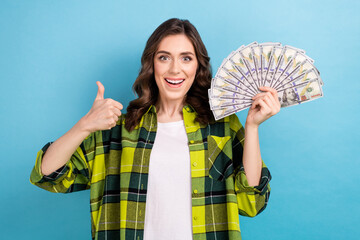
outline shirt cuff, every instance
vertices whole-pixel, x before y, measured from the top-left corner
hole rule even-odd
[[[263,195],[269,190],[269,183],[271,179],[271,175],[268,169],[263,167],[262,169],[260,182],[259,185],[255,186],[249,186],[248,181],[243,166],[235,177],[235,181],[240,192],[254,192]]]
[[[38,182],[42,182],[55,181],[57,180],[66,173],[67,169],[67,164],[61,167],[55,171],[48,175],[43,175],[41,169],[42,159],[45,153],[49,147],[53,142],[49,142],[38,152],[35,165],[31,173],[30,180],[33,183]]]

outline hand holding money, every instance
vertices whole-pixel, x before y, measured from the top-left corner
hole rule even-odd
[[[263,122],[272,116],[273,116],[279,112],[281,107],[278,96],[277,92],[274,88],[266,87],[259,87],[259,90],[264,92],[262,92],[257,94],[252,98],[253,102],[249,110],[248,115],[246,121],[246,126],[253,126],[257,127]]]

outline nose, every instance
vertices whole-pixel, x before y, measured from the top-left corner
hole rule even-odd
[[[169,72],[173,74],[179,74],[180,72],[181,67],[179,61],[175,59],[175,60],[172,61],[170,67]]]

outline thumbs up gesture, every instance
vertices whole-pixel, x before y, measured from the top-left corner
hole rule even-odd
[[[87,131],[94,132],[100,130],[107,130],[113,128],[121,115],[121,111],[123,108],[122,104],[112,99],[108,98],[109,99],[104,99],[104,93],[105,89],[101,82],[97,80],[98,91],[92,107],[88,113],[83,117],[83,121],[86,126]]]

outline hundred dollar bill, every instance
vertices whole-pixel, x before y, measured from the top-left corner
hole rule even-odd
[[[314,69],[318,72],[318,71],[313,64],[313,60],[300,53],[295,56],[292,62],[294,63],[292,69],[291,67],[292,71],[283,78],[277,81],[272,87],[276,89],[277,90],[281,87],[298,79],[302,77],[307,73]],[[321,83],[322,83],[322,79],[319,79]]]
[[[211,88],[208,92],[209,96],[209,103],[214,115],[217,120],[219,119],[250,107],[253,102],[252,97],[262,91],[258,90],[260,86],[268,86],[274,88],[278,91],[279,100],[282,107],[290,106],[313,100],[323,96],[322,87],[323,83],[318,70],[314,65],[314,60],[305,55],[305,51],[288,45],[283,46],[279,43],[264,43],[258,44],[255,42],[246,46],[242,46],[227,57],[223,61],[215,76],[211,82]]]
[[[306,60],[301,63],[300,66],[299,71],[298,69],[297,75],[302,75],[303,73],[307,74],[313,70],[313,74],[316,74],[318,77],[321,84],[322,86],[323,84],[323,82],[321,78],[320,79],[320,74],[318,70],[314,65],[314,60],[306,56]]]
[[[241,93],[229,91],[225,90],[221,88],[214,87],[214,88],[209,89],[209,98],[227,98],[242,99],[246,99],[251,100],[252,98],[252,96],[245,92]]]
[[[296,85],[289,87],[285,88],[278,92],[279,99],[282,108],[299,104],[313,100],[324,96],[321,87],[321,83],[319,79],[314,79],[307,82],[300,83]],[[242,100],[239,101],[239,104],[234,103],[234,105],[230,104],[231,100],[220,102],[224,99],[219,100],[217,103],[214,99],[212,103],[210,103],[212,106],[212,111],[216,120],[220,119],[246,109],[250,107],[253,101],[247,103],[246,101]]]
[[[318,71],[316,68],[312,68],[312,69],[307,70],[299,75],[293,78],[289,81],[285,83],[278,86],[276,90],[279,91],[290,86],[296,85],[304,82],[308,82],[312,80],[317,79],[322,87],[323,83]]]
[[[237,93],[245,95],[246,94],[248,94],[250,96],[252,96],[252,94],[249,94],[247,90],[247,89],[242,86],[241,84],[238,86],[235,85],[230,83],[225,79],[219,76],[218,77],[214,77],[211,82],[211,88],[215,88],[222,89],[228,91]]]
[[[259,46],[260,45],[255,45],[251,46],[251,51],[253,59],[255,70],[255,72],[257,80],[259,86],[261,86],[262,82],[261,73],[263,64],[261,56],[261,50]]]
[[[237,52],[239,53],[241,58],[240,61],[243,62],[248,72],[251,79],[254,83],[257,89],[258,89],[259,85],[256,68],[254,60],[253,52],[252,51],[252,47],[258,46],[258,42],[254,42],[244,47],[239,51]]]
[[[272,57],[273,61],[274,71],[270,71],[269,73],[270,77],[269,75],[270,82],[269,85],[271,88],[273,84],[277,78],[281,75],[282,71],[282,70],[280,67],[283,60],[284,47],[280,46],[275,46],[272,52]]]
[[[230,115],[234,114],[235,113],[245,109],[251,106],[251,104],[247,105],[235,105],[227,107],[220,109],[214,110],[212,111],[214,115],[215,120],[218,120]]]
[[[262,69],[262,80],[263,78],[262,86],[270,86],[270,80],[272,73],[273,71],[274,73],[273,62],[273,53],[275,46],[281,46],[281,44],[279,43],[274,43],[268,42],[270,43],[263,43],[259,44],[259,46],[261,49],[264,65]]]
[[[281,75],[283,76],[282,78],[278,78],[276,82],[271,86],[276,89],[281,85],[287,84],[289,82],[293,81],[293,79],[297,77],[302,73],[298,72],[301,70],[301,66],[305,64],[305,63],[310,60],[306,58],[306,56],[301,53],[298,52],[292,60],[290,61],[289,66],[287,70],[286,75]]]
[[[235,69],[244,79],[244,84],[246,81],[254,92],[255,93],[259,93],[259,91],[257,85],[253,76],[253,71],[255,75],[255,68],[251,68],[251,67],[248,62],[244,60],[244,55],[243,57],[242,51],[249,46],[258,44],[254,42],[255,43],[249,44],[250,45],[244,47],[239,50],[234,52],[233,54],[228,57],[229,62],[227,64],[222,66],[226,68],[230,68],[229,71],[228,69],[230,75],[234,72],[230,70]]]
[[[211,110],[215,110],[220,109],[231,106],[235,105],[240,106],[244,106],[244,107],[252,104],[252,100],[231,99],[219,98],[213,98],[209,100]]]
[[[305,53],[303,50],[286,45],[284,48],[282,55],[281,61],[279,61],[278,68],[279,73],[272,82],[273,83],[269,86],[272,87],[277,83],[290,75],[290,71],[292,68],[293,59],[295,58],[298,53]]]
[[[252,85],[253,82],[248,79],[245,74],[241,69],[237,69],[229,59],[227,59],[220,68],[215,77],[218,77],[226,79],[229,82],[240,88],[245,89],[250,93],[255,94],[257,93],[256,89]]]
[[[281,107],[286,107],[298,104],[316,99],[322,97],[323,95],[320,82],[317,78],[307,82],[300,83],[296,85],[290,87],[290,86],[280,91],[278,91],[279,100],[281,104]]]

